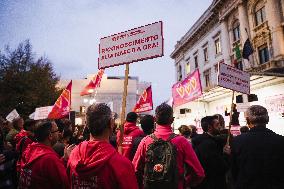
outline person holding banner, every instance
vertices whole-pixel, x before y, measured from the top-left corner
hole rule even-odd
[[[112,132],[114,125],[114,119],[110,108],[105,103],[97,103],[99,104],[94,104],[88,107],[86,114],[86,124],[90,132],[90,140],[82,142],[76,147],[75,147],[70,156],[68,163],[69,176],[71,181],[72,188],[99,188],[110,189],[114,188],[119,189],[137,189],[138,187],[135,176],[133,166],[129,160],[118,153],[115,148],[113,148],[109,142],[109,138]]]
[[[51,121],[43,121],[38,123],[35,127],[35,137],[37,141],[29,145],[23,154],[21,166],[21,170],[19,182],[19,189],[25,188],[34,189],[42,188],[40,189],[48,189],[52,188],[63,189],[69,189],[69,181],[67,176],[66,169],[63,162],[60,158],[52,148],[53,145],[57,142],[58,138],[58,128],[55,122]],[[65,150],[65,159],[67,159],[72,147]]]
[[[217,116],[206,116],[201,119],[201,126],[204,132],[204,133],[192,139],[192,143],[195,151],[205,171],[206,176],[202,183],[194,189],[226,189],[226,174],[229,169],[229,152],[225,147],[223,153],[223,146],[220,142],[219,138],[220,130],[220,124]]]
[[[144,135],[143,131],[139,129],[136,125],[137,119],[138,119],[138,115],[134,112],[129,112],[126,117],[126,122],[124,125],[124,133],[122,145],[122,155],[126,157],[130,160],[132,160],[131,153],[131,149],[133,145],[133,140],[136,138]],[[120,135],[120,131],[118,131],[117,136],[117,143],[119,143]]]
[[[161,139],[164,141],[169,141],[177,149],[177,153],[172,157],[176,160],[175,165],[178,170],[178,177],[170,178],[176,181],[175,178],[177,178],[177,186],[172,187],[181,189],[199,184],[205,177],[203,169],[190,143],[182,136],[178,136],[173,134],[171,125],[174,120],[172,107],[165,103],[163,103],[157,107],[155,111],[156,128],[152,136],[149,135],[142,139],[135,154],[134,158],[132,162],[134,166],[137,178],[146,181],[145,174],[147,170],[145,167],[147,167],[146,155],[150,146],[150,145],[154,143],[153,135],[157,138]],[[158,172],[163,172],[163,167],[167,165],[165,163],[164,166],[157,164],[154,169],[158,176]],[[152,154],[158,156],[161,154]],[[173,139],[170,137],[174,135]],[[165,188],[170,188],[170,184],[169,186]],[[140,188],[144,188],[141,185]],[[148,170],[152,172],[153,170]],[[164,184],[163,182],[159,184]],[[174,175],[177,173],[173,173]],[[173,184],[174,183],[168,183]]]
[[[24,122],[23,118],[19,117],[15,119],[12,122],[13,127],[9,132],[6,137],[6,141],[11,143],[14,148],[16,144],[15,137],[23,128]]]

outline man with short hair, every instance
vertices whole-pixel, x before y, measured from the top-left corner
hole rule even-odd
[[[39,188],[44,189],[56,188],[60,189],[64,189],[69,188],[69,183],[66,171],[63,162],[59,157],[54,151],[51,147],[58,141],[58,128],[55,122],[51,121],[43,121],[38,123],[35,127],[35,137],[37,141],[29,145],[23,154],[22,159],[22,164],[19,182],[19,189],[37,189]]]
[[[200,185],[195,188],[197,189],[226,189],[226,173],[229,168],[229,158],[228,154],[223,153],[223,144],[221,140],[217,136],[220,132],[220,125],[217,116],[206,116],[201,119],[201,126],[203,130],[203,134],[200,135],[192,139],[192,143],[195,151],[203,168],[204,168],[206,177]]]
[[[122,155],[126,157],[130,160],[132,160],[131,153],[131,149],[133,145],[133,140],[137,137],[143,136],[144,135],[143,131],[139,129],[136,125],[137,120],[138,116],[135,112],[129,112],[126,117],[126,122],[124,125],[124,129],[122,145]],[[120,136],[121,135],[120,131],[118,131],[117,136],[117,144],[119,144]]]
[[[284,179],[283,175],[284,165],[284,137],[277,134],[267,128],[266,125],[269,121],[268,113],[266,108],[258,105],[254,105],[249,107],[246,113],[246,119],[250,130],[246,133],[244,133],[234,138],[232,144],[232,173],[235,185],[235,189],[265,189],[269,188],[273,189],[284,188]]]
[[[199,184],[203,180],[204,176],[204,172],[202,167],[190,143],[182,136],[177,136],[171,137],[175,134],[173,134],[171,125],[174,119],[173,115],[173,111],[172,107],[165,103],[163,103],[157,107],[155,111],[156,129],[153,134],[154,134],[155,138],[161,139],[164,141],[169,141],[175,147],[177,151],[175,155],[177,169],[178,173],[177,184],[176,188],[181,189],[190,186]],[[146,181],[144,176],[145,174],[144,170],[145,170],[147,151],[154,142],[154,140],[150,134],[141,140],[133,160],[134,165],[136,174],[139,179]],[[158,164],[154,166],[154,170],[157,174],[164,169],[163,165]],[[154,155],[159,156],[159,153]],[[144,186],[140,186],[141,188]]]
[[[95,104],[88,107],[86,114],[86,125],[90,132],[90,140],[80,143],[72,152],[69,159],[68,166],[69,174],[72,188],[99,188],[110,189],[114,188],[121,189],[136,189],[138,188],[134,172],[133,166],[129,160],[121,155],[113,148],[109,142],[109,136],[111,135],[114,124],[114,120],[112,117],[112,113],[109,107],[103,103]]]
[[[154,129],[154,117],[151,115],[144,115],[140,120],[140,124],[142,129],[144,133],[144,135],[137,137],[133,140],[133,144],[131,150],[131,158],[132,160],[134,156],[139,145],[141,141],[144,137],[153,133]]]

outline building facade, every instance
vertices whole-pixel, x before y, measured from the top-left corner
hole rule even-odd
[[[175,61],[175,70],[177,82],[184,79],[191,73],[198,68],[200,72],[200,77],[203,90],[203,96],[195,101],[175,108],[175,113],[179,119],[176,121],[176,125],[185,124],[194,124],[198,125],[202,116],[217,113],[224,115],[224,110],[226,107],[230,108],[231,91],[217,86],[218,70],[218,63],[223,62],[233,66],[237,66],[247,72],[251,73],[251,93],[258,94],[258,101],[253,103],[261,104],[267,107],[270,98],[277,96],[281,99],[277,105],[278,109],[274,109],[271,113],[271,115],[284,113],[284,102],[283,102],[284,90],[283,80],[284,72],[284,0],[214,0],[210,6],[189,30],[177,43],[171,56]],[[237,57],[237,49],[241,52],[247,38],[251,42],[254,52],[248,60]],[[181,115],[179,110],[185,108],[191,108],[190,115]],[[271,121],[276,124],[277,120],[283,120],[281,115]],[[279,133],[284,134],[284,128],[282,130],[271,128]],[[228,117],[225,118],[228,125]],[[243,120],[242,125],[246,124]],[[241,115],[240,119],[244,118]]]

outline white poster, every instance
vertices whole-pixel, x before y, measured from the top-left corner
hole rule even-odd
[[[44,107],[40,107],[35,109],[34,120],[38,120],[47,119],[49,114],[51,111],[53,107],[54,106],[48,106]]]
[[[9,113],[6,118],[6,121],[7,119],[10,123],[11,122],[15,119],[20,117],[20,116],[16,110],[15,108],[14,110]]]
[[[99,53],[99,57],[98,64],[99,69],[120,65],[139,61],[154,58],[163,56],[163,44],[162,21],[140,27],[106,37],[100,39]]]
[[[219,66],[218,85],[222,87],[236,91],[242,93],[246,94],[250,94],[250,74],[223,63],[220,63]]]

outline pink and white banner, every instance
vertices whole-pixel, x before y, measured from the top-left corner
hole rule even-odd
[[[199,70],[198,69],[191,74],[185,79],[181,82],[179,82],[173,85],[172,89],[173,105],[174,107],[179,106],[183,104],[187,103],[194,100],[200,96],[202,95],[202,86],[201,86]]]

